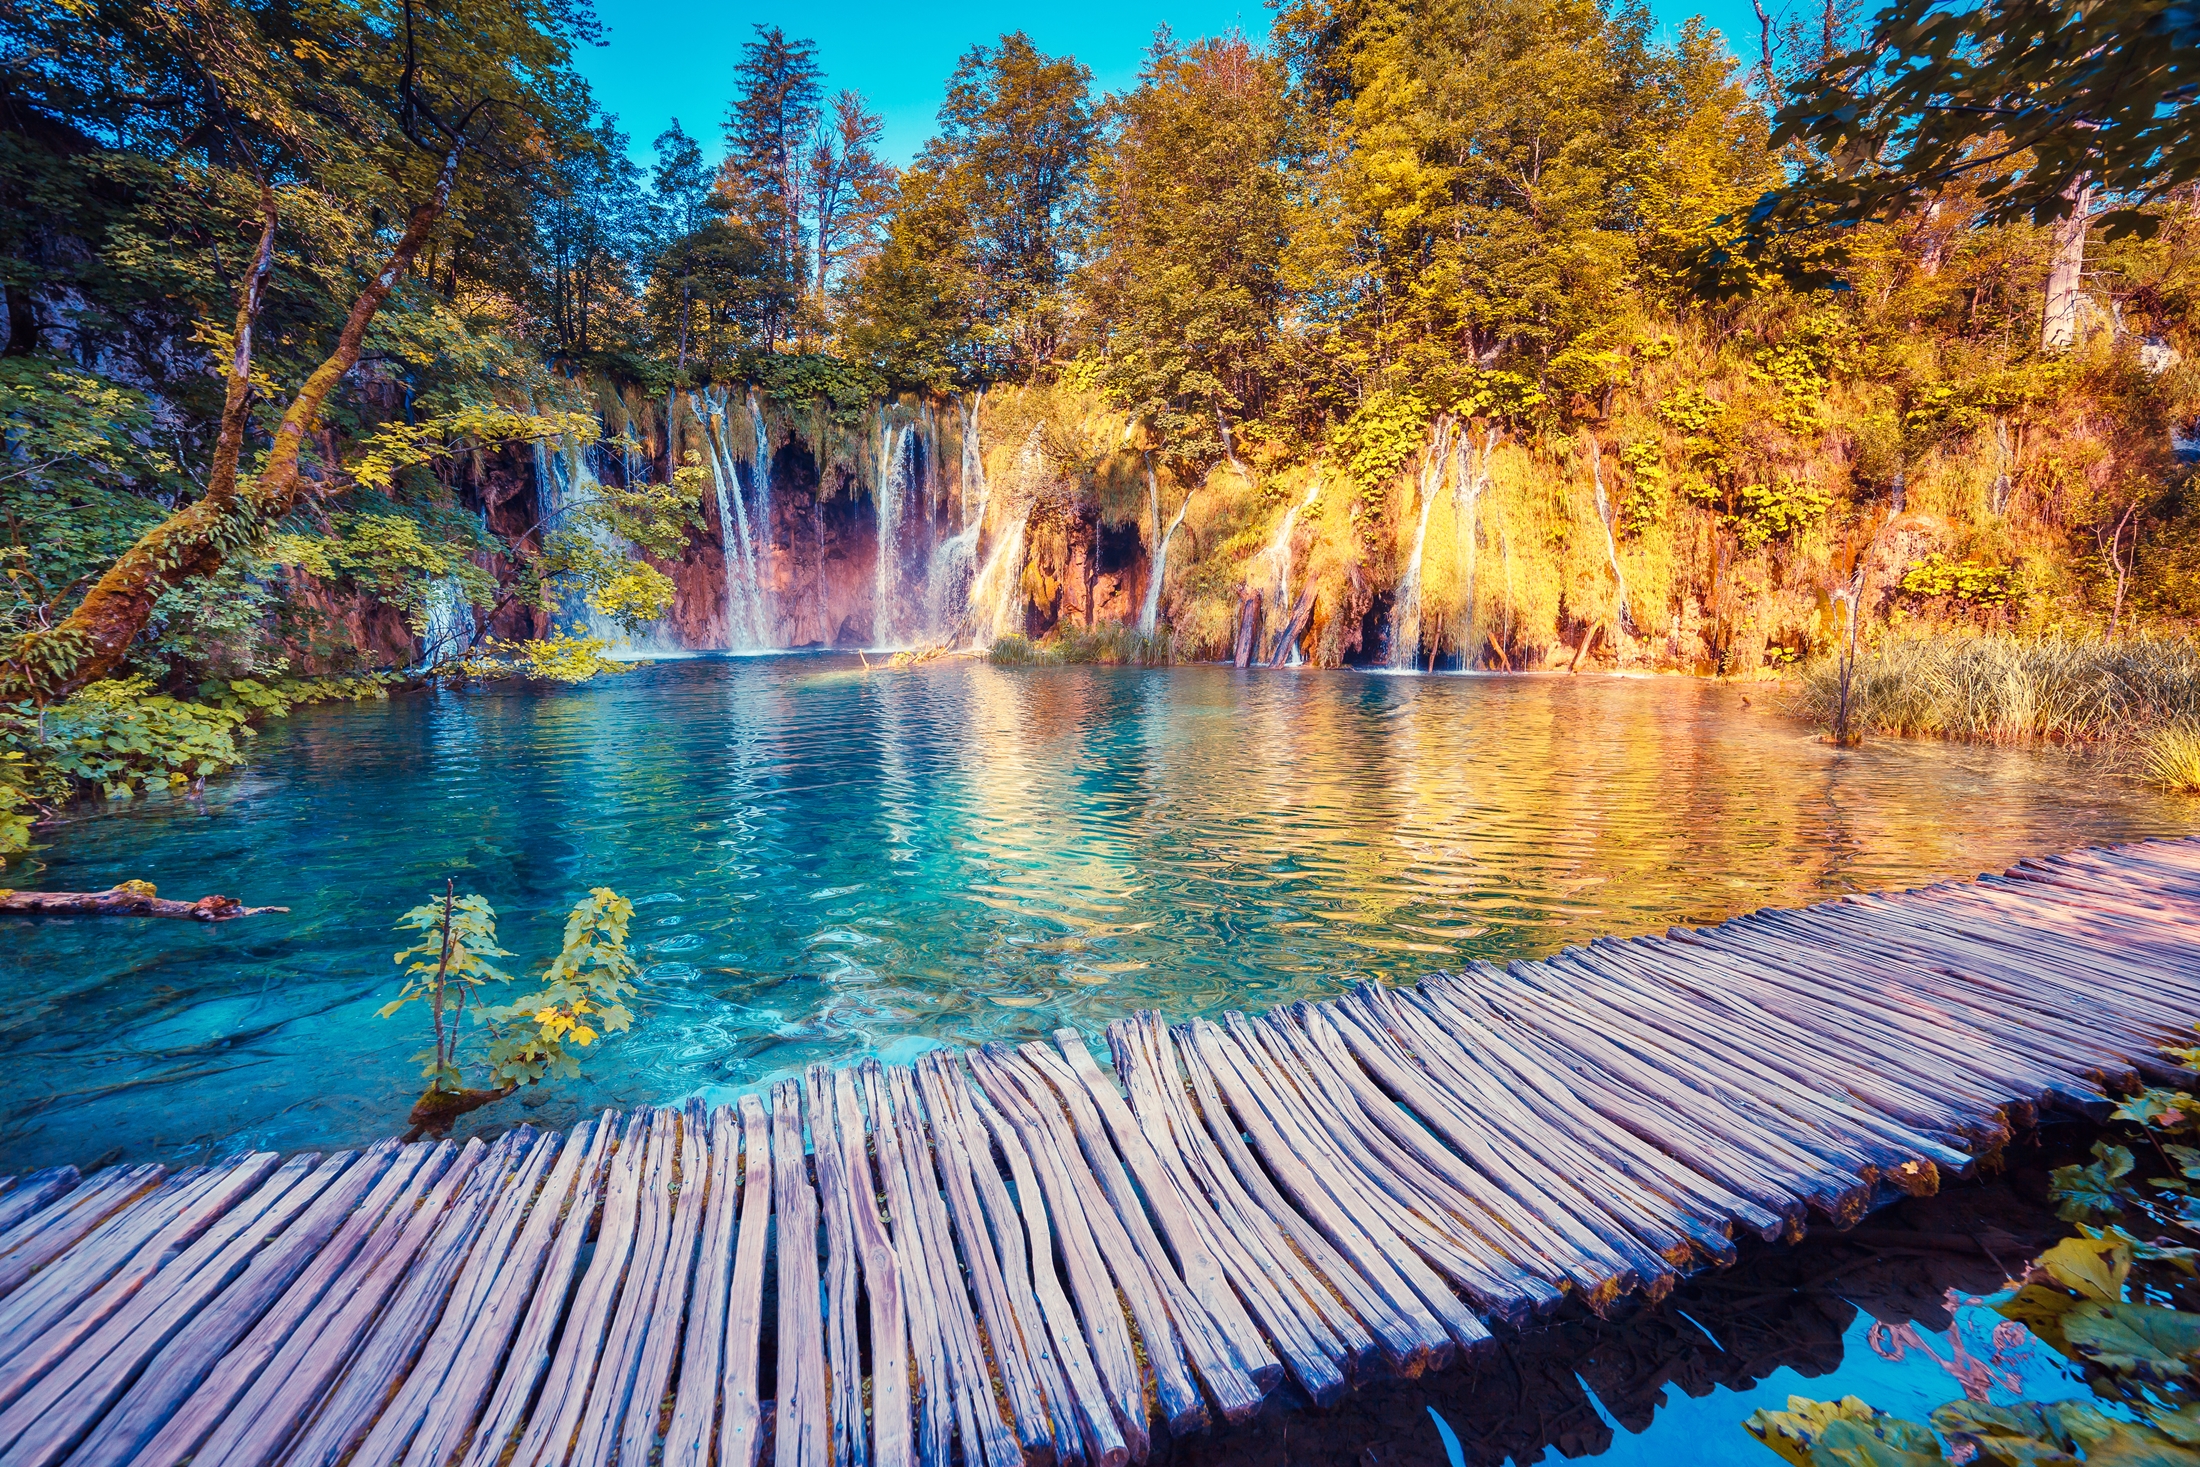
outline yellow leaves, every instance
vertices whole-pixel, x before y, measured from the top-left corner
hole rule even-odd
[[[365,440],[360,454],[349,466],[353,479],[364,488],[387,490],[399,472],[461,452],[562,437],[587,443],[601,436],[596,416],[579,412],[533,414],[492,407],[468,407],[415,424],[392,422],[380,427]]]
[[[631,630],[662,617],[671,607],[676,589],[671,579],[651,565],[636,560],[621,573],[587,594],[586,603],[599,613],[612,618]]]
[[[1877,1412],[1861,1399],[1853,1396],[1829,1404],[1791,1395],[1786,1411],[1757,1410],[1743,1425],[1748,1432],[1795,1467],[1924,1467],[1945,1462],[1937,1440],[1928,1428]]]
[[[2121,1302],[2129,1273],[2132,1255],[2128,1241],[2114,1234],[2096,1238],[2071,1238],[2042,1254],[2039,1264],[2055,1282],[2086,1299],[2107,1302]]]

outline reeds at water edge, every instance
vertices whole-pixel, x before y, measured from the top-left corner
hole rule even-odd
[[[2141,637],[2123,639],[1896,636],[1868,650],[1857,660],[1850,695],[1850,726],[1875,733],[1998,742],[2049,742],[2088,746],[2166,789],[2200,791],[2200,648],[2185,638]],[[1839,698],[1838,667],[1829,658],[1805,671],[1796,693],[1798,712],[1831,727]]]

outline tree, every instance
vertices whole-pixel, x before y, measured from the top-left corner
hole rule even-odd
[[[1831,58],[1799,85],[1779,114],[1774,143],[1797,142],[1811,148],[1815,163],[1795,185],[1766,194],[1752,221],[1765,232],[1896,218],[1926,205],[1958,179],[1975,186],[1982,223],[2052,222],[2073,217],[2088,183],[2119,201],[2100,218],[2110,237],[2152,234],[2160,218],[2143,207],[2200,176],[2200,138],[2192,126],[2192,77],[2200,62],[2200,14],[2162,0],[2114,0],[2082,6],[2063,0],[2017,0],[1981,7],[1945,7],[1932,0],[1902,0],[1879,13],[1863,46]]]
[[[1163,32],[1155,38],[1136,90],[1112,103],[1093,171],[1091,257],[1079,281],[1096,330],[1101,381],[1154,429],[1181,482],[1197,484],[1211,464],[1230,454],[1229,425],[1260,408],[1282,301],[1280,267],[1286,239],[1285,192],[1280,163],[1285,109],[1280,68],[1237,34],[1180,48]]]
[[[812,213],[812,299],[823,314],[834,284],[879,245],[883,221],[894,197],[894,171],[876,152],[883,131],[879,117],[867,109],[860,94],[844,90],[833,96],[828,113],[820,119],[810,150],[808,184]]]
[[[998,375],[1025,374],[1052,357],[1066,325],[1072,218],[1083,168],[1095,131],[1088,69],[1071,58],[1048,58],[1020,31],[1003,36],[996,47],[975,46],[960,60],[939,115],[940,134],[924,150],[921,162],[938,180],[937,197],[960,216],[952,282],[994,339],[989,366]]]
[[[416,277],[436,279],[434,245],[450,241],[453,211],[490,211],[511,193],[468,183],[460,164],[480,152],[500,165],[480,172],[508,176],[525,157],[573,150],[587,102],[566,71],[569,42],[587,29],[571,10],[524,1],[474,0],[455,10],[409,5],[395,18],[334,5],[302,14],[217,0],[163,0],[147,6],[74,7],[51,37],[26,21],[32,42],[10,52],[10,85],[23,106],[80,119],[85,126],[166,150],[167,167],[213,203],[191,222],[216,281],[228,283],[228,315],[201,317],[201,338],[217,344],[222,398],[198,496],[138,536],[59,623],[30,630],[0,655],[0,700],[45,702],[65,696],[116,669],[168,590],[206,578],[329,485],[316,436],[332,394],[360,360],[370,326],[385,303]],[[286,352],[261,356],[259,336],[276,283],[295,318],[274,320]],[[273,430],[255,420],[269,379],[297,382]],[[301,235],[308,262],[278,271],[278,239]],[[268,445],[247,473],[247,439]],[[347,56],[343,69],[300,58]],[[351,302],[332,323],[328,299]]]
[[[734,210],[764,242],[768,258],[780,275],[797,286],[805,278],[804,197],[809,144],[820,117],[822,71],[817,64],[815,42],[789,39],[779,27],[757,24],[755,39],[745,44],[735,72],[737,90],[724,127],[728,152],[724,168],[726,194]],[[776,318],[769,323],[768,339],[776,342],[793,322]]]

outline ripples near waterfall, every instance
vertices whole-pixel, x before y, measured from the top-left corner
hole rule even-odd
[[[589,1106],[732,1095],[807,1063],[1099,1026],[1139,1006],[1180,1016],[1330,994],[1366,976],[1402,980],[1467,958],[1541,954],[1571,942],[2002,867],[2029,853],[2190,829],[2192,805],[2115,781],[2061,753],[1900,742],[1838,752],[1765,706],[1770,692],[1677,679],[1404,677],[1338,672],[1004,668],[959,661],[888,672],[823,656],[692,660],[651,666],[571,691],[467,690],[306,711],[262,734],[256,767],[195,797],[159,797],[77,819],[49,835],[43,886],[88,889],[139,876],[174,896],[219,891],[294,911],[215,928],[121,920],[14,925],[0,963],[0,1169],[98,1155],[182,1157],[248,1144],[288,1148],[352,1143],[396,1129],[416,1088],[416,1026],[374,1016],[395,985],[393,918],[453,878],[495,904],[514,970],[536,971],[555,948],[564,911],[592,885],[628,894],[647,971],[637,1030],[598,1051],[583,1082],[556,1084],[480,1116],[564,1123]]]

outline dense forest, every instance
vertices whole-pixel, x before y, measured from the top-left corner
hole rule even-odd
[[[1270,38],[1154,36],[1133,89],[1097,95],[1086,67],[1013,33],[969,50],[946,83],[935,136],[905,169],[880,156],[880,121],[802,39],[762,26],[729,71],[725,115],[656,137],[648,167],[580,75],[601,28],[580,0],[162,0],[0,4],[0,406],[7,740],[18,752],[131,715],[217,744],[254,711],[358,684],[307,681],[430,664],[584,676],[609,648],[996,646],[997,655],[1303,661],[1437,667],[1649,666],[1742,675],[1810,660],[1864,629],[2129,631],[2200,614],[2200,551],[2186,453],[2200,228],[2193,188],[2065,190],[2062,209],[2014,213],[1995,174],[1943,167],[1931,192],[1740,239],[1754,205],[1839,149],[1775,114],[1853,42],[1860,19],[1838,5],[1747,39],[1666,27],[1622,0],[1303,0],[1279,8]],[[80,757],[73,778],[127,786],[143,758]]]

